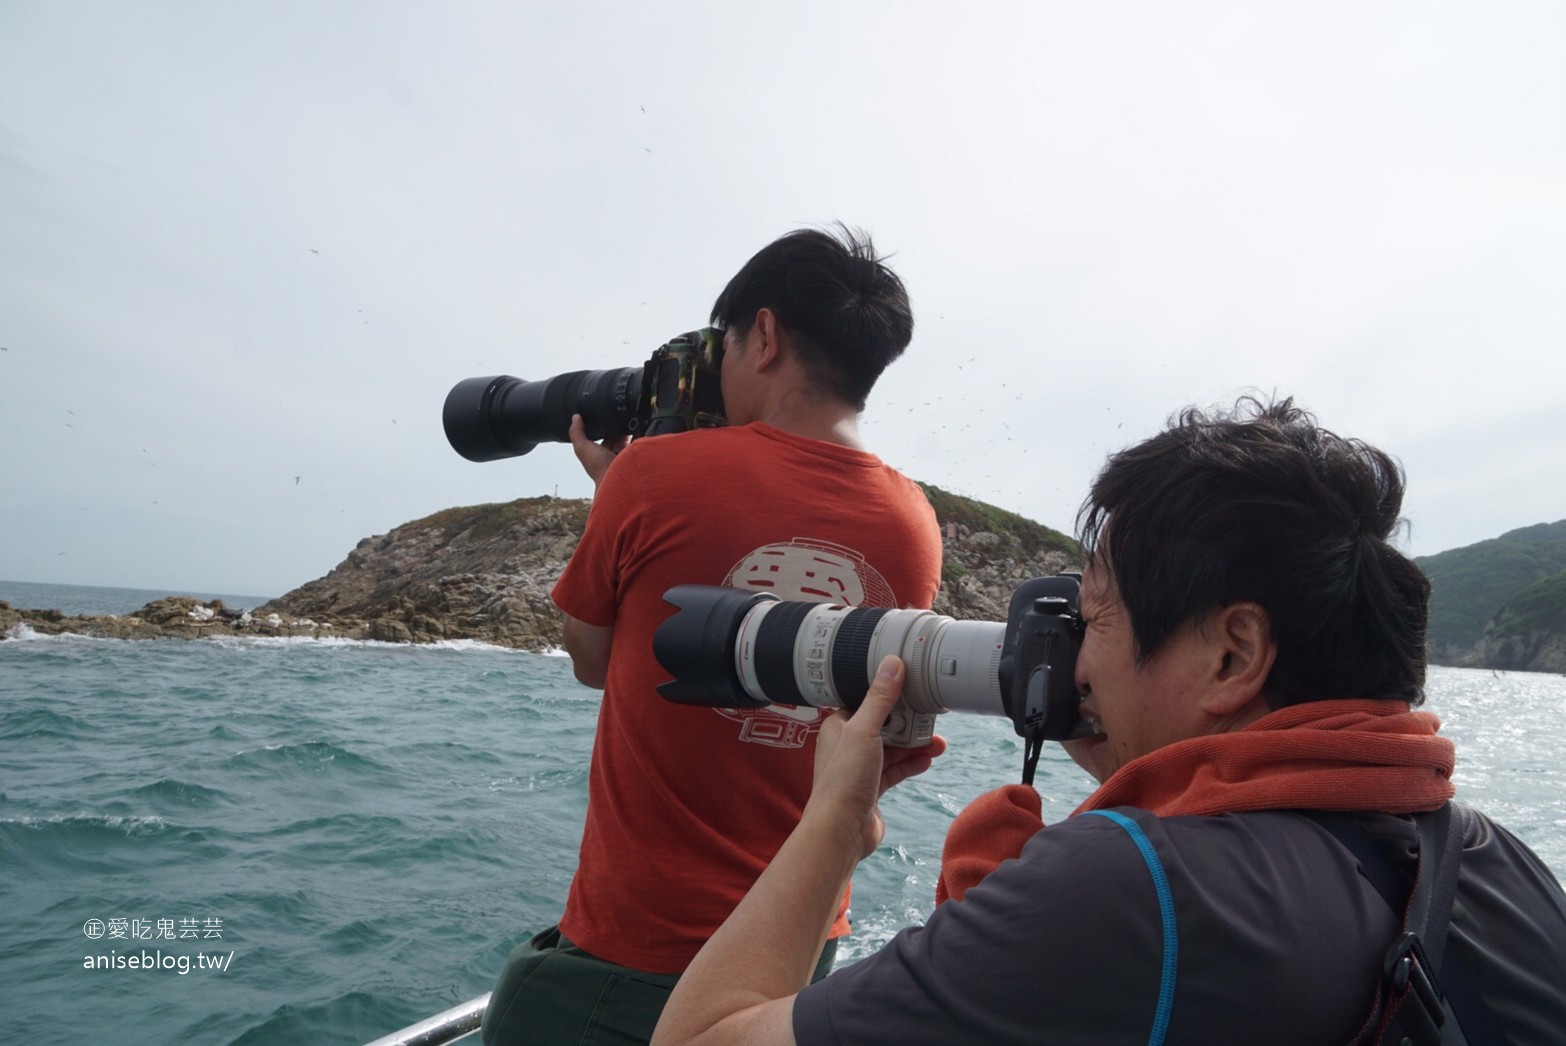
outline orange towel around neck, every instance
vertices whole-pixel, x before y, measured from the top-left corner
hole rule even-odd
[[[1280,809],[1304,809],[1409,813],[1436,809],[1454,794],[1451,778],[1455,753],[1451,742],[1436,736],[1440,721],[1431,713],[1411,711],[1406,703],[1374,700],[1335,700],[1299,704],[1272,713],[1238,731],[1190,739],[1156,750],[1123,766],[1072,814],[1120,806],[1142,807],[1162,817]],[[936,903],[956,899],[1002,861],[1018,856],[1027,840],[1043,826],[1038,799],[1025,786],[1013,785],[980,796],[954,820],[946,841]]]

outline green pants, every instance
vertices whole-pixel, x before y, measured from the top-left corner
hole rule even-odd
[[[580,949],[562,936],[557,926],[541,932],[511,952],[482,1018],[481,1037],[485,1046],[526,1043],[549,1046],[618,1046],[648,1041],[678,976],[646,973],[607,962]],[[837,942],[830,939],[823,950],[811,980],[820,980],[831,970]]]

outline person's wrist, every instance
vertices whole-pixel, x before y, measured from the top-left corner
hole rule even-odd
[[[872,851],[879,841],[869,839],[874,830],[867,827],[874,823],[876,816],[874,809],[865,810],[847,798],[826,795],[814,797],[807,806],[800,823],[802,828],[809,822],[809,832],[823,850],[841,864],[845,876],[851,874],[855,865]]]

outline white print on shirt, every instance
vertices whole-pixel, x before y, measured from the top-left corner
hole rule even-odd
[[[896,608],[896,595],[882,575],[857,551],[830,542],[797,537],[786,543],[765,545],[747,554],[732,568],[723,583],[729,587],[767,591],[782,600],[826,602],[852,606]],[[739,741],[783,748],[801,748],[830,711],[806,706],[776,705],[761,709],[713,709],[718,714],[740,724]]]

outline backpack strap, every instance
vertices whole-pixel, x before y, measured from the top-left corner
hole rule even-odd
[[[1402,914],[1404,926],[1388,948],[1372,1012],[1355,1041],[1402,1043],[1414,1046],[1451,1046],[1505,1043],[1497,1022],[1458,955],[1445,956],[1445,946],[1461,866],[1463,843],[1471,815],[1467,808],[1449,802],[1436,812],[1414,816],[1420,839],[1417,866],[1412,890],[1383,845],[1371,836],[1353,815],[1314,811],[1307,813],[1356,857],[1361,873],[1396,913]]]
[[[1154,845],[1136,821],[1117,810],[1091,810],[1083,814],[1101,816],[1120,826],[1130,837],[1150,874],[1159,906],[1162,935],[1162,957],[1159,995],[1153,1024],[1148,1041],[1149,1046],[1163,1046],[1167,1036],[1174,1002],[1178,965],[1178,927],[1172,891],[1166,871]]]

